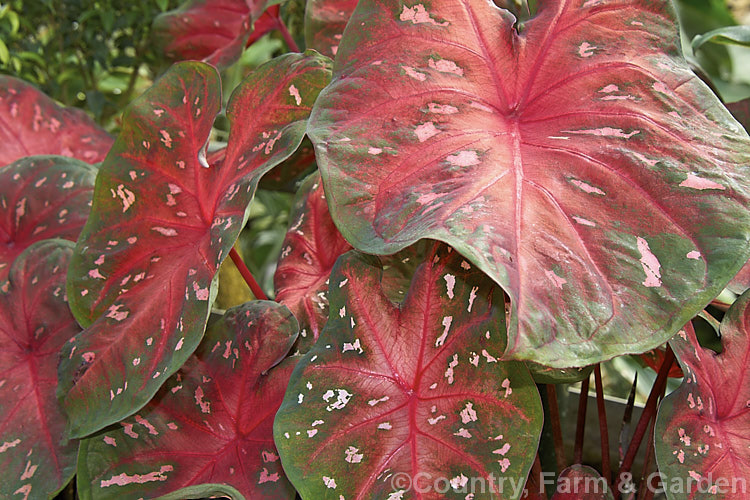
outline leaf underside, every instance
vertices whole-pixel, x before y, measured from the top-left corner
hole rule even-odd
[[[309,128],[334,221],[354,248],[374,254],[390,254],[424,237],[450,243],[503,287],[512,300],[507,356],[561,368],[592,364],[625,353],[641,352],[662,344],[720,291],[748,257],[750,140],[708,88],[698,80],[681,57],[674,13],[667,0],[625,3],[607,0],[551,0],[540,2],[537,15],[518,26],[510,13],[489,1],[437,0],[430,2],[361,0],[339,45],[333,81],[316,102]]]
[[[377,259],[352,251],[339,258],[329,284],[330,316],[317,343],[297,364],[274,426],[275,441],[288,476],[304,499],[373,498],[466,498],[468,478],[526,477],[533,458],[527,451],[537,447],[542,421],[540,399],[529,373],[521,363],[497,359],[505,343],[503,293],[490,279],[448,247],[435,245],[417,271],[407,294],[400,305],[390,301],[381,281],[382,268]],[[406,491],[403,482],[392,482],[405,474],[414,477],[451,478],[451,487],[447,493]],[[488,494],[480,498],[511,498],[509,491],[502,494]]]
[[[83,231],[72,262],[68,290],[72,310],[86,330],[67,346],[60,369],[60,398],[70,418],[70,430],[74,436],[81,437],[122,419],[144,406],[168,377],[178,370],[201,340],[215,291],[214,275],[238,237],[260,176],[287,157],[299,146],[313,101],[329,77],[327,58],[313,54],[288,54],[259,67],[234,93],[226,111],[231,124],[244,124],[231,130],[226,156],[220,167],[208,165],[202,152],[221,102],[217,70],[198,62],[178,63],[125,113],[122,132],[98,175],[91,215]]]
[[[723,499],[746,498],[748,485],[736,484],[736,478],[750,478],[750,440],[747,431],[750,426],[750,373],[747,360],[750,356],[750,293],[745,292],[732,306],[721,323],[722,354],[717,354],[700,346],[694,333],[687,329],[682,331],[669,342],[685,374],[685,378],[679,388],[664,399],[660,405],[655,426],[655,446],[657,462],[665,485],[676,484],[683,485],[680,492],[666,490],[669,499]]]
[[[294,499],[294,490],[285,477],[273,440],[273,417],[282,400],[295,360],[289,359],[274,367],[287,353],[297,337],[297,323],[287,308],[273,302],[253,301],[232,309],[209,328],[202,343],[183,368],[167,381],[153,400],[136,414],[81,442],[78,488],[82,498],[116,499],[137,496],[147,487],[150,498],[171,493],[187,487],[209,483],[229,485],[247,499]]]
[[[59,352],[64,343],[81,330],[66,304],[65,283],[67,266],[73,251],[73,243],[59,239],[51,239],[33,244],[14,261],[8,281],[0,284],[0,404],[0,463],[4,475],[0,483],[0,498],[51,498],[67,484],[75,472],[78,443],[64,439],[65,416],[56,399],[56,374]]]
[[[37,156],[21,159],[0,168],[0,283],[7,277],[12,263],[21,252],[35,242],[51,238],[61,238],[75,242],[88,216],[97,169],[81,160],[59,156]]]
[[[81,110],[61,107],[50,98],[28,83],[12,77],[0,75],[0,154],[0,167],[26,156],[52,154],[77,158],[88,163],[96,163],[103,160],[112,144],[112,138]]]

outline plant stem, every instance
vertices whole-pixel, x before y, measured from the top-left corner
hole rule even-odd
[[[565,467],[564,446],[561,427],[559,408],[557,399],[556,386],[553,384],[547,384],[545,387],[547,395],[550,417],[550,423],[555,451],[557,470],[557,475],[559,475]]]
[[[611,489],[611,476],[610,461],[609,444],[606,413],[600,364],[597,364],[594,370],[596,391],[598,416],[600,431],[601,456],[602,464],[602,475]]]
[[[579,398],[579,403],[577,417],[576,435],[574,449],[574,464],[582,464],[582,453],[584,432],[586,417],[589,383],[589,376],[581,382],[581,390]]]
[[[641,474],[641,480],[637,497],[640,500],[650,500],[653,498],[654,490],[649,483],[650,470],[653,464],[654,452],[654,448],[653,444],[654,440],[654,430],[655,426],[653,422],[650,426],[648,446],[644,460],[643,470]]]
[[[667,377],[672,364],[675,359],[674,354],[669,346],[667,346],[665,356],[653,386],[651,390],[644,409],[639,420],[617,476],[619,480],[623,473],[630,472],[635,456],[639,448],[649,424],[655,413],[658,400],[666,385]]]
[[[546,489],[545,491],[542,472],[540,458],[537,452],[532,467],[531,474],[538,489],[539,497],[544,500],[547,500]]]
[[[279,16],[278,23],[278,28],[282,36],[290,51],[295,52],[302,52],[289,32],[283,20]]]
[[[235,265],[251,290],[256,299],[263,300],[268,300],[268,298],[262,290],[255,279],[234,247],[230,250],[230,256]]]

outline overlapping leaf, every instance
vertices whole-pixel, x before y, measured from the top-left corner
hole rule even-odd
[[[332,58],[336,56],[343,32],[359,0],[309,0],[306,5],[305,16],[305,41],[308,48],[312,48]]]
[[[52,496],[66,485],[75,472],[78,442],[64,439],[65,417],[55,397],[57,363],[60,349],[67,340],[80,331],[66,303],[65,282],[67,266],[73,251],[73,244],[64,240],[54,239],[36,243],[27,249],[14,263],[8,280],[0,279],[0,462],[4,476],[0,484],[0,498],[46,498]]]
[[[277,26],[279,15],[278,5],[266,10],[267,5],[275,2],[264,0],[190,0],[178,9],[161,14],[154,22],[154,32],[156,39],[168,57],[178,60],[198,59],[220,67],[229,66],[237,60],[251,37],[255,40]]]
[[[382,271],[377,259],[353,251],[339,258],[329,284],[330,316],[316,345],[298,362],[274,426],[275,441],[288,476],[304,499],[375,498],[466,498],[469,478],[484,478],[487,491],[475,498],[512,498],[509,491],[493,496],[486,482],[492,478],[525,478],[540,436],[542,415],[538,393],[526,368],[521,363],[498,360],[505,336],[503,294],[495,284],[455,252],[444,246],[434,249],[415,274],[409,292],[401,305],[391,302],[379,282]],[[419,481],[450,477],[449,492],[407,490],[408,477]]]
[[[78,491],[82,498],[116,499],[142,496],[145,487],[151,497],[167,494],[185,487],[209,483],[230,485],[247,499],[292,500],[296,493],[286,479],[273,440],[273,418],[282,400],[295,360],[290,358],[272,369],[287,353],[297,337],[297,323],[287,308],[273,302],[255,301],[231,309],[209,328],[202,343],[183,368],[166,382],[153,401],[136,414],[113,427],[82,441],[79,462]]]
[[[317,55],[287,54],[261,67],[243,82],[231,99],[227,113],[231,123],[243,125],[232,129],[226,157],[220,168],[206,164],[203,149],[220,104],[218,76],[213,68],[198,62],[177,64],[131,107],[123,121],[123,130],[98,176],[91,216],[83,231],[70,268],[69,295],[74,315],[87,329],[66,347],[60,370],[60,397],[71,420],[70,431],[80,437],[127,417],[147,403],[169,375],[175,372],[198,345],[204,330],[214,289],[212,279],[240,232],[260,175],[289,156],[301,142],[311,105],[329,77],[327,58]]]
[[[333,218],[351,245],[368,253],[392,253],[421,238],[436,238],[452,245],[505,288],[513,301],[507,355],[556,367],[583,366],[627,352],[641,352],[661,344],[720,291],[748,256],[750,190],[746,167],[750,161],[749,138],[682,60],[675,20],[669,1],[551,0],[540,2],[537,15],[519,26],[510,12],[498,8],[489,0],[384,1],[361,0],[338,49],[335,77],[316,104],[310,130]]]
[[[320,331],[328,318],[328,300],[327,296],[329,276],[338,257],[352,248],[339,233],[330,217],[319,175],[315,174],[307,179],[301,187],[290,218],[292,222],[282,245],[282,251],[274,278],[277,300],[291,309],[300,324],[300,336],[298,347],[302,352],[306,352],[318,338]]]
[[[668,499],[726,499],[747,498],[747,485],[737,485],[736,478],[750,478],[750,437],[747,432],[750,427],[750,319],[750,293],[744,293],[732,306],[721,323],[722,353],[717,354],[700,346],[693,332],[681,331],[670,343],[685,374],[682,385],[660,403],[655,430],[655,446],[657,460]],[[676,484],[681,488],[670,488]]]
[[[0,167],[26,156],[52,154],[77,158],[88,163],[95,163],[103,160],[112,144],[112,138],[81,110],[62,108],[51,99],[31,85],[16,78],[0,75],[0,155]]]
[[[87,219],[97,170],[89,164],[76,159],[57,156],[36,156],[22,159],[0,168],[0,282],[5,279],[15,258],[34,242],[50,238],[60,238],[75,241]]]
[[[606,480],[592,467],[581,465],[573,465],[563,470],[558,477],[554,495],[551,500],[613,500],[613,495],[607,484]]]

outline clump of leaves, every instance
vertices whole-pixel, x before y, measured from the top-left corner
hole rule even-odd
[[[121,133],[110,147],[107,135],[15,80],[3,80],[9,96],[0,96],[0,115],[17,118],[0,128],[15,148],[0,171],[0,237],[0,305],[13,321],[0,324],[11,353],[0,389],[19,395],[21,384],[6,377],[28,367],[58,376],[33,380],[48,416],[37,426],[18,426],[15,410],[1,407],[0,457],[18,448],[0,495],[53,495],[75,471],[81,498],[229,496],[233,498],[520,498],[547,498],[538,452],[543,420],[549,421],[558,460],[552,498],[614,499],[633,489],[628,479],[637,449],[655,421],[655,443],[647,445],[642,490],[655,460],[666,479],[684,481],[688,489],[667,491],[671,499],[720,492],[725,476],[745,476],[746,380],[744,373],[747,294],[725,307],[721,355],[700,347],[690,322],[698,315],[717,323],[705,310],[750,257],[750,136],[683,59],[674,10],[668,1],[545,0],[534,9],[523,3],[484,0],[308,1],[304,42],[314,50],[284,54],[257,68],[232,93],[224,112],[230,129],[226,143],[211,143],[212,127],[224,108],[220,75],[214,66],[194,60],[175,64],[123,113]],[[600,472],[581,463],[584,421],[580,421],[572,466],[564,458],[555,385],[583,379],[581,415],[585,412],[589,372],[595,375],[602,450],[608,449],[600,361],[659,348],[669,341],[671,348],[652,352],[659,374],[633,433],[622,432],[621,465],[614,470],[604,452]],[[209,3],[193,0],[156,21],[162,47],[173,57],[196,57],[224,67],[266,29],[278,30],[290,48],[297,46],[274,1]],[[270,301],[233,248],[252,214],[251,202],[260,188],[298,191],[277,262],[251,255],[246,259],[272,265],[276,302]],[[219,266],[230,255],[257,299],[223,311],[213,310]],[[659,402],[676,355],[686,377],[680,390]],[[598,492],[570,491],[566,484],[603,484]],[[35,322],[60,317],[60,331]],[[740,276],[732,285],[740,293],[747,287]],[[742,120],[746,102],[731,108]],[[51,441],[65,427],[63,441]]]

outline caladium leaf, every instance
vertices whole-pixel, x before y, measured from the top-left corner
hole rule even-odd
[[[88,216],[97,169],[90,165],[77,159],[58,156],[37,156],[24,158],[0,168],[0,282],[7,277],[11,264],[20,253],[34,242],[50,238],[62,238],[75,242]]]
[[[282,249],[274,279],[276,294],[276,300],[288,307],[300,323],[300,337],[297,348],[302,352],[306,352],[317,340],[320,332],[328,317],[328,282],[331,271],[338,257],[352,248],[340,234],[329,215],[322,184],[317,173],[308,178],[301,187],[293,208],[290,227],[282,245]]]
[[[524,364],[498,360],[505,335],[503,293],[494,283],[447,246],[436,247],[415,273],[409,292],[401,305],[390,302],[380,283],[381,267],[377,258],[350,251],[339,259],[332,273],[329,287],[330,315],[317,343],[300,361],[293,374],[274,426],[275,441],[288,476],[304,499],[335,498],[466,498],[469,478],[500,478],[526,478],[541,431],[542,415],[538,392]],[[420,493],[418,489],[406,491],[407,478],[451,478],[449,491]],[[512,498],[509,492],[485,498]]]
[[[284,162],[273,169],[260,180],[259,187],[263,189],[281,191],[296,192],[299,187],[300,179],[302,179],[308,174],[312,174],[317,168],[315,161],[314,149],[309,139],[305,138],[300,146],[291,157]]]
[[[296,359],[290,358],[274,367],[289,351],[296,339],[298,330],[297,322],[286,307],[269,301],[253,301],[231,309],[207,330],[204,340],[182,369],[169,379],[150,403],[135,415],[81,442],[78,475],[78,491],[82,498],[114,499],[136,497],[148,488],[149,496],[155,497],[205,483],[228,484],[247,499],[293,499],[296,493],[285,477],[273,440],[273,418],[281,402]]]
[[[51,239],[33,244],[14,261],[8,281],[0,280],[0,393],[0,463],[3,468],[3,478],[0,482],[0,498],[50,498],[66,485],[75,472],[78,443],[61,437],[65,426],[65,417],[55,397],[56,373],[59,351],[63,344],[80,330],[67,305],[65,294],[65,279],[68,262],[73,252],[73,243],[58,239]]]
[[[502,285],[513,301],[507,356],[561,368],[591,364],[625,353],[641,352],[663,343],[721,290],[748,257],[750,188],[745,166],[750,162],[750,140],[706,86],[697,79],[681,57],[675,20],[669,1],[549,0],[540,3],[538,13],[519,27],[510,13],[489,1],[409,1],[360,0],[339,47],[333,83],[319,96],[309,127],[334,221],[354,248],[377,254],[392,253],[423,237],[448,242]]]
[[[593,468],[585,465],[573,465],[563,470],[558,478],[554,494],[550,500],[613,500],[613,495],[607,484],[606,480]]]
[[[306,5],[304,27],[306,47],[316,50],[332,58],[336,56],[343,32],[359,0],[309,0]]]
[[[750,439],[746,431],[750,426],[750,377],[747,360],[750,355],[750,333],[747,328],[750,323],[750,293],[745,293],[732,305],[721,323],[722,354],[700,347],[692,328],[681,331],[670,342],[686,377],[679,388],[664,399],[660,405],[655,426],[655,453],[667,494],[669,499],[742,498],[747,497],[747,485],[743,480],[744,490],[739,492],[736,478],[750,478]],[[675,484],[680,485],[679,491],[669,486]]]
[[[81,110],[70,108],[62,108],[46,95],[28,83],[12,77],[0,75],[0,154],[0,167],[26,156],[52,154],[77,158],[88,163],[96,163],[102,161],[112,145],[112,138]]]
[[[220,168],[207,165],[202,151],[221,103],[218,75],[212,67],[198,62],[178,63],[126,111],[122,131],[99,173],[90,217],[82,233],[71,266],[68,288],[72,311],[86,330],[66,346],[60,369],[60,398],[70,418],[70,430],[74,436],[83,436],[125,418],[147,403],[165,380],[183,364],[202,337],[215,289],[212,282],[219,265],[229,252],[242,227],[260,175],[288,157],[301,142],[312,103],[329,78],[328,59],[319,55],[287,54],[257,69],[235,92],[228,106],[229,121],[243,125],[231,131],[226,156]]]
[[[154,36],[168,57],[177,60],[199,59],[219,67],[229,66],[238,59],[251,36],[256,39],[277,26],[279,13],[277,5],[264,13],[267,4],[272,3],[266,0],[189,0],[178,9],[160,14],[154,22]]]

